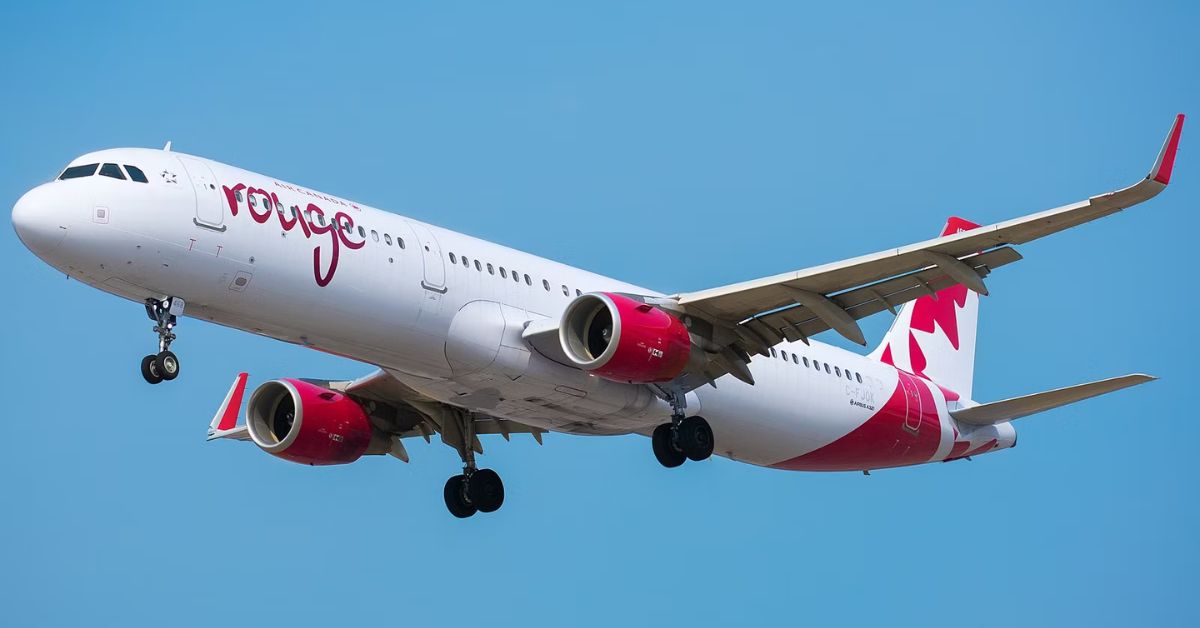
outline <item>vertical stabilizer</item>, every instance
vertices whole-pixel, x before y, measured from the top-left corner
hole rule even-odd
[[[936,297],[925,296],[905,304],[884,339],[870,357],[891,364],[902,370],[927,378],[965,399],[971,399],[977,330],[979,295],[960,284],[941,290]],[[975,223],[956,217],[951,217],[941,235],[949,235],[979,227]]]

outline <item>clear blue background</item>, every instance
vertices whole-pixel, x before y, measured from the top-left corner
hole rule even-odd
[[[10,228],[0,229],[0,265],[6,274],[0,373],[6,383],[0,464],[0,625],[146,625],[633,625],[1192,625],[1198,566],[1195,273],[1200,132],[1195,120],[1185,134],[1171,190],[1136,210],[1021,248],[1027,260],[993,275],[981,322],[976,392],[983,401],[1134,371],[1157,373],[1162,381],[1020,423],[1020,447],[960,463],[860,474],[788,474],[718,460],[664,471],[641,437],[487,440],[486,463],[504,474],[509,499],[498,514],[459,521],[445,513],[440,488],[459,463],[448,447],[413,443],[410,466],[385,457],[325,470],[286,464],[241,443],[204,443],[206,425],[237,370],[260,380],[280,376],[355,377],[369,367],[188,319],[180,327],[184,377],[170,385],[147,387],[136,368],[154,341],[141,307],[65,279],[23,248]],[[162,145],[236,164],[665,291],[697,289],[848,257],[930,237],[952,213],[991,223],[1131,184],[1147,171],[1175,112],[1200,113],[1200,22],[1194,3],[1029,3],[989,8],[940,5],[740,4],[407,3],[404,9],[336,3],[275,5],[90,3],[7,6],[1,13],[0,197],[11,202],[82,152],[105,147]],[[886,314],[866,322],[873,342],[889,322]]]

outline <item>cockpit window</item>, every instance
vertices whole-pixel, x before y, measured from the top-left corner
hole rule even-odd
[[[118,165],[113,163],[106,163],[101,166],[99,173],[102,176],[110,177],[116,179],[125,180],[125,177]]]
[[[129,175],[130,179],[136,182],[143,183],[148,183],[148,180],[143,171],[138,167],[126,164],[124,166]]]
[[[99,164],[91,164],[69,167],[60,175],[59,180],[87,177],[94,175]]]

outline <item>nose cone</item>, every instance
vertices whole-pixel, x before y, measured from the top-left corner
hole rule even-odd
[[[51,191],[47,189],[47,184],[31,190],[21,197],[13,207],[12,220],[15,231],[26,247],[40,257],[45,258],[58,247],[66,233],[65,226],[59,224],[58,216],[60,212],[51,199]]]

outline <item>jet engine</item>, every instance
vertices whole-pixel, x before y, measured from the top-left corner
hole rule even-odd
[[[580,368],[610,380],[635,383],[650,383],[670,381],[680,375],[688,364],[692,346],[690,335],[684,324],[673,315],[656,307],[617,293],[588,293],[575,298],[567,307],[559,327],[559,341],[566,356]]]
[[[289,461],[311,465],[330,465],[351,463],[361,457],[372,443],[373,431],[366,412],[356,401],[338,392],[296,379],[281,379],[266,382],[253,391],[247,406],[247,428],[253,442],[266,452]]]

